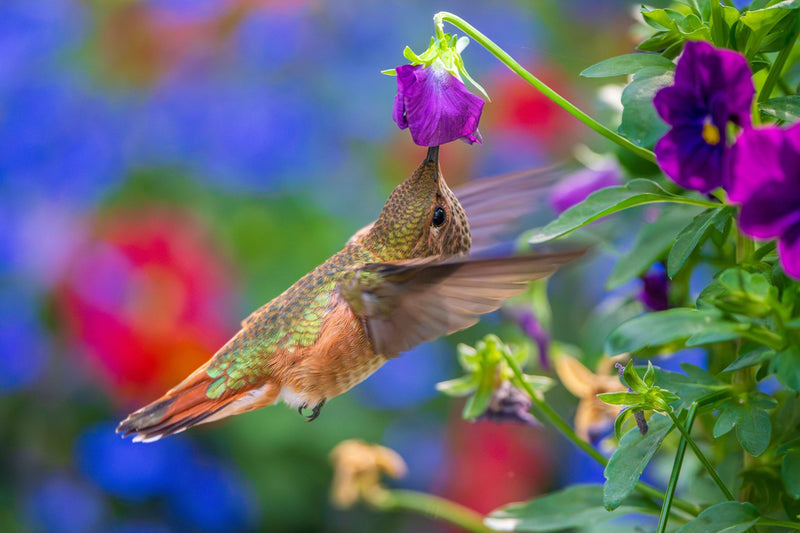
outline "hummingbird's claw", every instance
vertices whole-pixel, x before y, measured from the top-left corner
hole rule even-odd
[[[316,419],[320,414],[322,408],[326,401],[327,400],[322,400],[321,402],[314,406],[312,410],[312,414],[307,417],[306,418],[306,422],[310,422]]]
[[[310,422],[316,419],[320,414],[322,408],[326,401],[327,400],[323,400],[314,406],[310,415],[306,416],[306,421]],[[303,415],[303,410],[309,406],[307,404],[303,404],[298,407],[298,413]]]

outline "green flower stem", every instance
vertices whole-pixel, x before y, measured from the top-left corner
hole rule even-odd
[[[366,496],[366,501],[373,507],[382,511],[409,511],[446,521],[474,533],[493,533],[493,530],[484,525],[482,515],[468,508],[447,499],[421,492],[406,490],[380,490]]]
[[[510,69],[547,97],[593,130],[622,147],[627,149],[646,160],[655,163],[655,154],[651,151],[637,145],[604,126],[582,111],[526,70],[495,43],[467,22],[454,14],[446,12],[439,12],[434,17],[437,35],[443,32],[442,27],[444,22],[448,22],[458,28],[485,48],[494,55]]]
[[[677,450],[672,470],[664,498],[658,525],[656,533],[665,533],[668,520],[675,492],[685,453],[687,442],[686,438],[682,437]],[[690,432],[697,412],[698,404],[694,403],[690,409],[686,421],[686,429]]]
[[[665,411],[672,420],[674,425],[679,429],[684,439],[692,449],[698,459],[708,472],[728,501],[736,501],[733,495],[728,489],[716,471],[691,437],[688,430],[682,425],[672,409],[668,407]]]
[[[776,83],[780,76],[786,62],[791,53],[800,32],[800,21],[796,21],[793,29],[789,43],[786,47],[782,49],[778,56],[770,68],[766,79],[758,97],[758,102],[764,102],[769,98]]]
[[[539,410],[547,419],[571,441],[599,463],[605,467],[609,461],[589,443],[580,438],[570,426],[542,399],[536,393],[531,386],[525,379],[519,366],[510,354],[504,352],[504,358],[516,377]],[[639,480],[636,485],[636,489],[641,493],[649,497],[663,501],[666,497],[661,491]],[[701,512],[701,508],[697,505],[675,497],[673,506],[696,517]]]
[[[771,526],[782,527],[791,529],[800,530],[800,522],[793,522],[777,520],[771,519],[766,517],[762,517],[757,521],[758,525],[767,526]]]

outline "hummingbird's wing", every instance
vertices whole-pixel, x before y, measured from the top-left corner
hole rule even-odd
[[[545,168],[475,180],[453,190],[468,218],[472,242],[469,255],[480,255],[499,243],[503,235],[521,229],[524,217],[536,211],[536,206],[548,198],[548,190],[564,173],[557,168]],[[348,243],[355,242],[372,228],[374,222],[362,228],[351,237]]]
[[[549,189],[564,173],[557,168],[548,168],[521,172],[472,181],[454,190],[455,194],[462,206],[468,218],[472,242],[469,255],[480,255],[498,243],[504,235],[520,229],[524,218],[537,210],[536,206],[547,199]]]
[[[393,357],[422,343],[468,327],[478,321],[480,315],[497,309],[503,300],[521,293],[528,282],[552,274],[559,266],[582,255],[584,250],[494,259],[470,259],[441,262],[429,259],[367,264],[359,268],[339,286],[340,293],[363,322],[375,353]]]

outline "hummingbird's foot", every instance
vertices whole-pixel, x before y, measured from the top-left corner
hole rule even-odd
[[[320,414],[322,408],[326,401],[327,400],[323,400],[317,404],[313,407],[311,415],[306,417],[306,422],[310,422],[316,419]],[[298,410],[300,414],[303,414],[302,411],[305,406],[301,406]]]

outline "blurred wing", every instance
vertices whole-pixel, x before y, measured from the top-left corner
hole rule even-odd
[[[525,289],[527,282],[552,274],[559,266],[582,255],[582,250],[498,259],[465,260],[441,262],[429,259],[369,264],[357,270],[351,278],[339,287],[340,293],[362,319],[367,333],[376,353],[392,357],[417,345],[468,327],[478,321],[480,315],[497,309],[504,299],[517,295]]]
[[[470,255],[479,255],[498,243],[503,235],[520,229],[525,217],[536,211],[536,205],[547,199],[548,189],[564,174],[556,168],[548,168],[505,175],[492,178],[475,180],[453,191],[463,207],[468,218],[472,240]]]

